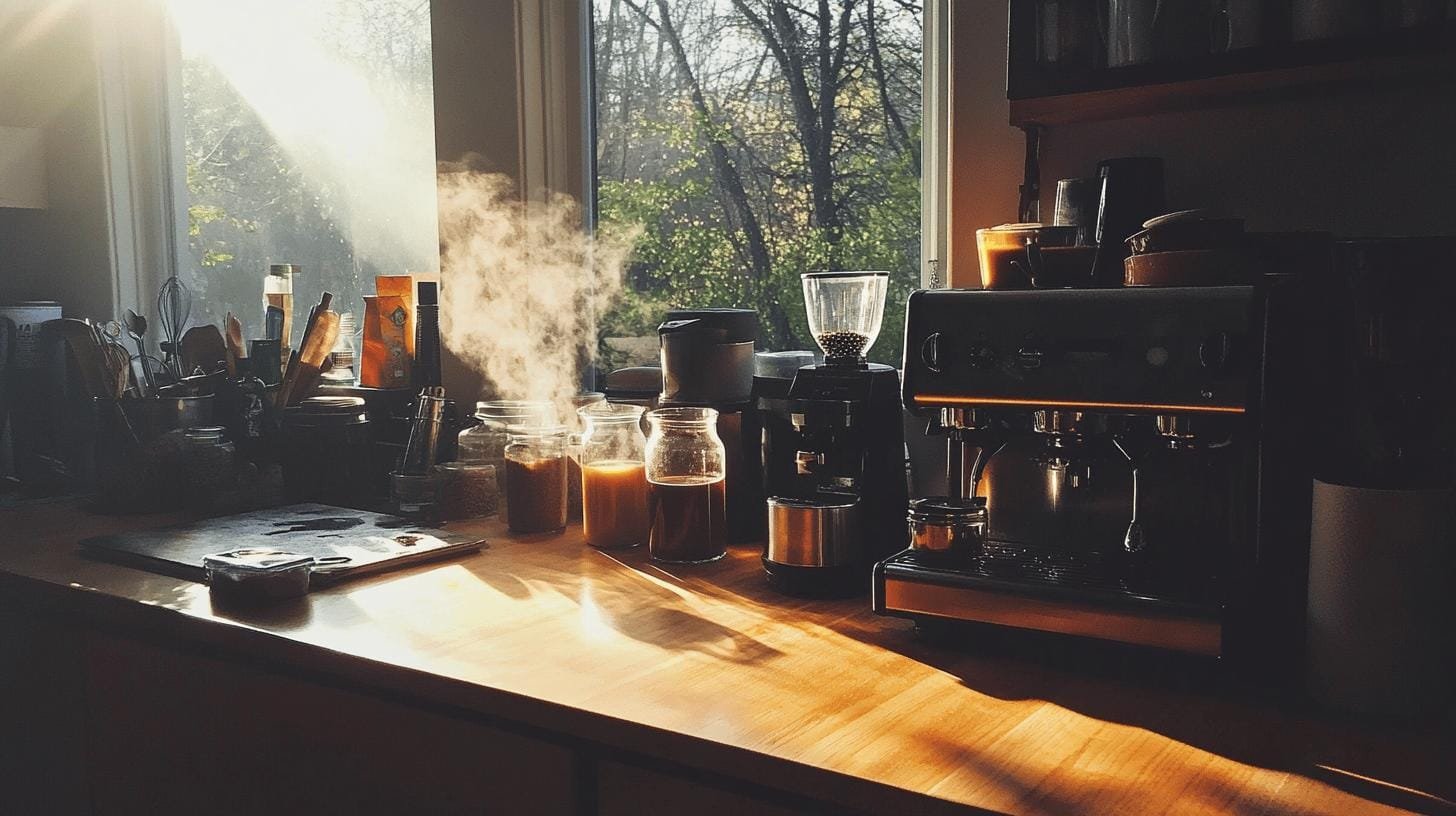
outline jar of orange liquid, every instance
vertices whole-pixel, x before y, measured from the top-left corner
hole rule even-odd
[[[584,425],[580,456],[583,530],[589,544],[600,549],[617,549],[635,547],[645,543],[650,525],[648,510],[648,488],[644,466],[646,440],[641,427],[643,407],[616,403],[599,402],[579,408],[578,413]]]

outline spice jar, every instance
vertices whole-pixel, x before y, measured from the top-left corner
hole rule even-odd
[[[444,520],[465,520],[485,517],[497,512],[499,501],[498,473],[495,465],[457,461],[437,465],[439,476],[439,511]]]
[[[983,549],[987,524],[986,500],[980,497],[969,499],[931,497],[911,501],[907,518],[912,549],[922,558],[948,560],[980,555]]]
[[[212,505],[220,493],[232,487],[234,482],[234,445],[224,437],[223,427],[205,426],[185,429],[180,463],[181,495],[185,508],[196,510],[206,510]]]
[[[506,521],[510,531],[523,533],[558,532],[565,528],[567,519],[567,459],[566,452],[567,430],[562,426],[511,426],[508,431],[508,442],[504,450],[505,468]]]
[[[553,411],[550,404],[542,401],[519,401],[500,400],[477,402],[474,417],[476,424],[460,432],[457,436],[456,461],[478,465],[488,465],[494,467],[498,484],[504,480],[504,450],[508,442],[508,428],[513,425],[538,426],[548,424]]]
[[[649,484],[649,552],[653,559],[669,563],[699,563],[722,558],[726,553],[725,485],[726,450],[716,431],[718,412],[712,408],[674,407],[655,410],[648,415],[652,425],[645,452],[645,474]]]
[[[638,406],[600,402],[577,410],[585,426],[580,449],[580,484],[583,508],[583,531],[588,544],[602,549],[635,548],[646,541],[650,523],[648,515],[648,488],[644,465],[646,441],[640,424],[644,409]]]
[[[280,452],[283,469],[285,497],[294,502],[313,502],[354,507],[363,506],[373,499],[371,485],[371,451],[373,435],[363,399],[356,397],[322,396],[308,398],[282,412],[282,443]]]

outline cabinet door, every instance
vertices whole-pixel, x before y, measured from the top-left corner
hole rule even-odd
[[[97,641],[88,652],[88,748],[92,799],[97,813],[321,814],[336,813],[482,814],[563,814],[576,812],[572,753],[564,747],[488,726],[238,664],[188,656],[132,641]]]
[[[598,787],[598,816],[638,816],[642,814],[690,814],[694,816],[790,816],[794,814],[821,812],[816,810],[802,810],[754,796],[618,762],[602,761],[597,765]]]

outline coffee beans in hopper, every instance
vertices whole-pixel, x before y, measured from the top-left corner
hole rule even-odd
[[[817,341],[826,352],[826,356],[835,357],[858,357],[863,354],[869,338],[865,335],[857,332],[847,331],[833,331],[823,333],[817,336]]]

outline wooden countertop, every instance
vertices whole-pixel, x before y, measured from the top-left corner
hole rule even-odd
[[[106,625],[143,628],[152,635],[435,705],[465,710],[787,790],[856,810],[916,813],[959,805],[1012,813],[1162,812],[1287,812],[1340,814],[1452,808],[1456,795],[1456,746],[1448,734],[1366,725],[1171,685],[1163,680],[1139,681],[993,649],[978,652],[926,642],[906,622],[875,617],[864,600],[809,601],[781,598],[764,585],[754,549],[735,549],[719,563],[682,568],[653,566],[642,551],[611,555],[585,547],[577,527],[560,536],[509,537],[495,522],[478,525],[489,547],[477,556],[383,575],[316,592],[303,602],[249,615],[214,608],[205,586],[79,556],[73,542],[94,533],[158,525],[165,517],[108,518],[56,504],[0,511],[0,592],[28,592]]]

